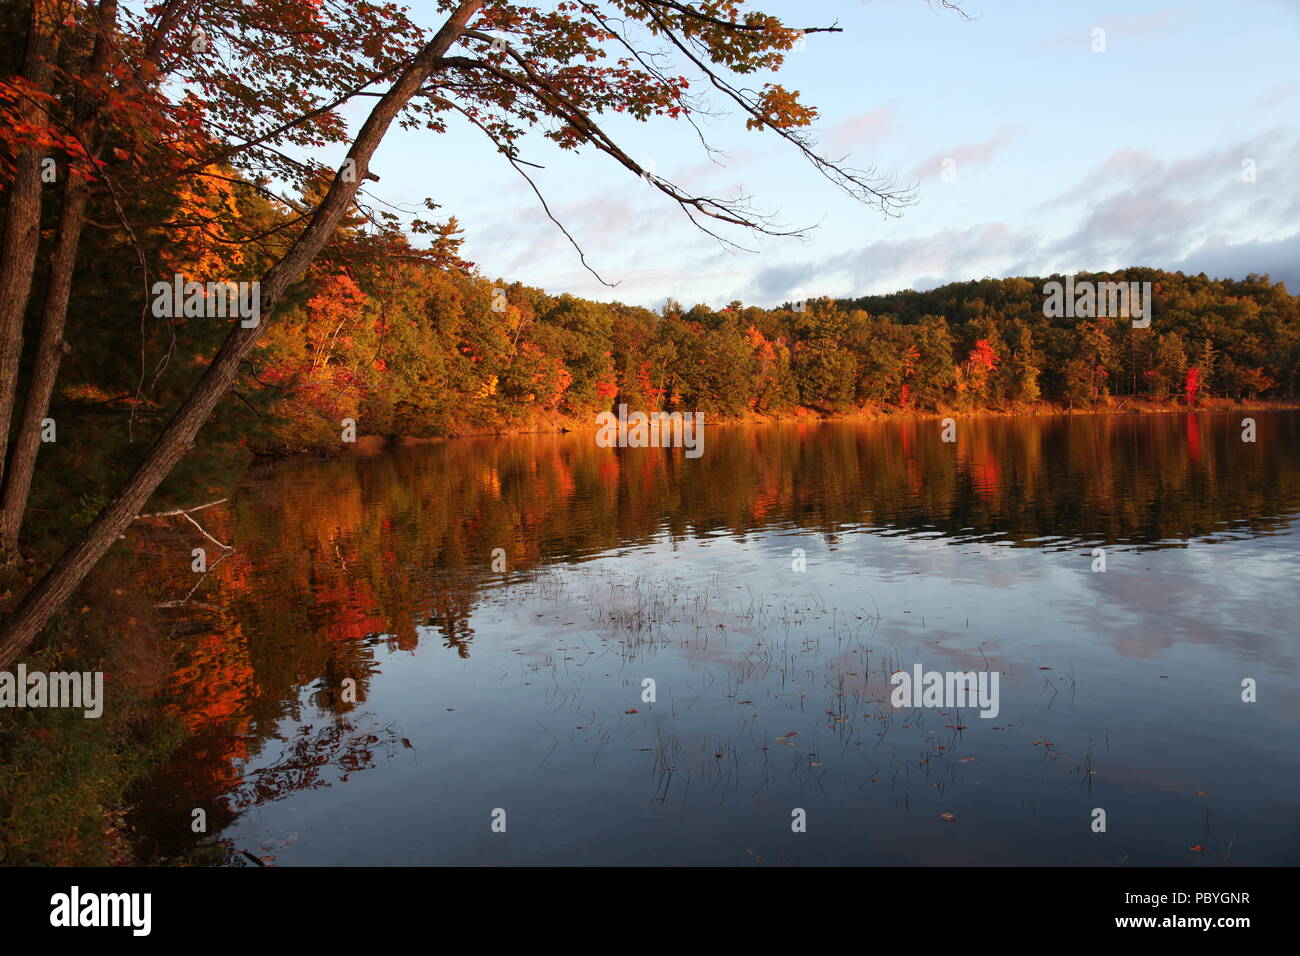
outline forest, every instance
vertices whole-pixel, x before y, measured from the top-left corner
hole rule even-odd
[[[685,496],[667,456],[642,457],[637,474],[591,444],[574,459],[466,437],[593,428],[597,414],[615,408],[704,414],[708,422],[1207,407],[1294,400],[1300,373],[1300,304],[1266,275],[1213,279],[1137,266],[1075,278],[1152,284],[1149,328],[1124,319],[1048,317],[1044,276],[975,279],[925,290],[765,304],[664,302],[655,309],[530,287],[464,256],[455,182],[413,215],[389,212],[369,163],[390,127],[421,130],[434,143],[455,122],[485,136],[520,171],[526,134],[622,167],[704,224],[777,234],[739,204],[690,193],[642,169],[604,128],[613,114],[660,125],[708,113],[690,88],[716,93],[750,132],[780,142],[864,208],[895,214],[913,198],[890,183],[822,158],[810,133],[818,112],[768,78],[796,45],[840,27],[794,27],[734,0],[597,0],[538,8],[500,0],[437,0],[421,15],[389,2],[297,0],[251,3],[0,0],[0,611],[0,662],[109,670],[113,705],[103,723],[28,712],[0,714],[0,847],[9,862],[104,862],[172,855],[187,847],[128,847],[122,810],[131,787],[180,746],[198,769],[186,785],[161,785],[149,795],[178,811],[225,794],[248,750],[269,739],[298,689],[311,685],[331,709],[339,681],[371,672],[375,634],[403,649],[419,640],[407,610],[432,594],[429,624],[459,657],[471,656],[464,611],[477,593],[444,582],[446,569],[479,567],[483,540],[510,541],[523,568],[653,535],[666,514],[674,527],[755,527],[804,512],[801,494],[835,466],[855,490],[824,504],[827,534],[870,509],[885,526],[926,527],[931,518],[892,512],[902,486],[929,503],[961,502],[951,530],[993,532],[994,516],[1013,515],[1013,541],[1074,526],[1080,501],[1109,501],[1116,479],[1102,445],[1128,457],[1162,450],[1109,441],[1116,424],[1070,417],[1051,426],[1083,463],[1069,485],[1037,463],[1024,478],[1038,495],[996,481],[1000,450],[1026,448],[1025,461],[1040,463],[1038,438],[1003,434],[963,445],[958,458],[904,421],[882,468],[844,437],[819,459],[794,429],[726,439],[709,475],[688,475]],[[346,419],[363,437],[457,439],[475,468],[461,473],[398,453],[368,467],[373,481],[405,490],[396,501],[363,494],[348,459],[313,463],[337,489],[308,502],[280,494],[233,496],[258,456],[340,452]],[[1244,466],[1182,415],[1164,440],[1162,481],[1194,485],[1198,473],[1176,471],[1181,451],[1244,470],[1205,507],[1165,510],[1150,528],[1136,512],[1113,515],[1115,537],[1157,542],[1172,533],[1209,533],[1239,501],[1268,502],[1277,481],[1271,457]],[[240,544],[215,576],[230,603],[210,628],[174,613],[194,596],[187,507],[226,502],[201,516],[213,536]],[[300,743],[303,758],[341,748],[361,766],[397,738],[333,726]],[[317,780],[291,759],[231,801],[245,807]],[[388,532],[412,524],[424,530],[419,561],[398,562]],[[647,37],[679,56],[692,80],[636,53]],[[186,557],[162,575],[148,565],[162,553]],[[343,106],[368,107],[360,125],[344,122]],[[569,515],[576,487],[593,508]],[[179,282],[174,309],[156,297]],[[244,632],[274,636],[255,647]]]

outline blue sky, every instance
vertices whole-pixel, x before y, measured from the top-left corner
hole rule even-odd
[[[605,125],[631,155],[684,188],[726,195],[738,188],[790,226],[817,225],[806,241],[730,235],[756,252],[736,252],[699,232],[669,199],[596,152],[564,153],[538,135],[526,142],[522,157],[547,167],[534,175],[554,211],[613,289],[599,284],[540,207],[529,188],[477,131],[455,123],[446,135],[394,129],[370,165],[382,182],[369,185],[374,198],[414,207],[428,195],[466,229],[465,253],[485,275],[599,299],[657,306],[666,298],[721,305],[733,299],[762,306],[817,295],[848,296],[976,278],[1147,265],[1219,276],[1266,272],[1300,292],[1300,0],[1199,0],[1182,3],[1105,0],[966,0],[970,21],[919,0],[768,1],[754,4],[796,26],[839,24],[843,33],[812,35],[781,72],[780,81],[822,111],[816,130],[824,151],[919,184],[919,202],[894,219],[850,201],[775,135],[748,131],[734,111],[706,124],[709,141],[725,152],[723,167],[710,163],[688,125],[665,120],[649,126],[621,119]],[[1092,52],[1094,29],[1105,29],[1105,52]],[[945,157],[955,160],[955,180],[941,177]],[[1243,160],[1254,161],[1254,182],[1243,181]]]

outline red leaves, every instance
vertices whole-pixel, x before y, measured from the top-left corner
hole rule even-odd
[[[647,359],[640,366],[637,373],[637,384],[641,392],[649,401],[654,402],[664,394],[666,390],[655,386],[652,379],[651,370],[651,361]]]
[[[33,149],[43,154],[62,153],[71,159],[71,174],[84,179],[92,178],[94,170],[100,165],[90,157],[78,139],[62,130],[58,125],[41,122],[31,122],[26,118],[33,104],[45,113],[56,114],[60,109],[59,99],[38,89],[21,76],[0,77],[0,158],[0,183],[9,180],[13,174],[13,157],[23,150]]]
[[[1000,360],[987,339],[979,339],[969,354],[968,360],[973,368],[987,372],[996,368]]]
[[[1200,372],[1198,368],[1194,366],[1187,367],[1184,385],[1184,392],[1186,403],[1190,406],[1196,403],[1197,395],[1199,388],[1199,380]]]

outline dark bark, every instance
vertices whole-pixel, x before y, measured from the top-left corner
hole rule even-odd
[[[236,380],[242,363],[271,319],[279,300],[319,252],[344,216],[368,168],[369,160],[401,108],[416,94],[481,5],[483,0],[463,0],[429,43],[424,46],[367,118],[347,156],[355,162],[357,175],[346,181],[337,175],[306,229],[283,258],[266,272],[261,281],[261,322],[253,329],[237,323],[206,370],[136,470],[76,543],[69,547],[8,618],[0,632],[0,667],[7,667],[35,637],[137,515],[154,490],[192,446],[195,435]]]
[[[30,294],[39,242],[41,202],[41,150],[35,146],[20,148],[15,159],[15,174],[9,191],[3,238],[0,242],[0,450],[7,446],[21,359],[23,322]],[[22,70],[23,77],[38,92],[48,92],[51,74],[50,61],[54,30],[54,5],[52,0],[33,0]],[[19,121],[32,127],[42,127],[46,121],[44,104],[29,97],[19,107]],[[0,476],[4,471],[4,458],[0,454]]]
[[[82,178],[65,173],[62,207],[49,267],[40,328],[31,376],[4,478],[0,501],[0,554],[17,549],[21,521],[25,512],[40,443],[41,422],[46,416],[64,352],[63,332],[90,187]],[[100,0],[99,27],[84,79],[88,82],[105,73],[109,60],[111,41],[117,17],[117,0]],[[83,85],[74,108],[73,137],[89,148],[97,133],[99,105]]]

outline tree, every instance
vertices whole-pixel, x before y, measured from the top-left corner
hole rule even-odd
[[[1214,374],[1216,362],[1216,352],[1210,338],[1204,338],[1196,350],[1194,366],[1197,372],[1198,394],[1202,392],[1211,394],[1210,384]]]
[[[871,316],[865,321],[851,343],[857,356],[858,378],[856,396],[859,401],[885,405],[898,400],[904,383],[910,347],[909,330],[895,323],[891,316]]]
[[[762,414],[777,414],[788,411],[798,403],[799,394],[790,351],[783,343],[772,343],[765,340],[756,350],[757,371],[755,385],[755,410]]]
[[[925,315],[914,331],[914,344],[919,356],[914,369],[914,379],[909,390],[911,399],[920,407],[932,410],[939,410],[950,401],[957,384],[957,373],[954,362],[952,338],[946,318],[941,316]]]
[[[242,362],[263,332],[281,297],[319,253],[343,217],[357,191],[358,181],[339,174],[286,255],[267,271],[260,282],[261,322],[253,327],[236,324],[223,346],[137,470],[103,509],[80,539],[67,549],[6,620],[0,635],[0,667],[8,664],[35,636],[143,507],[151,494],[191,446],[196,433],[234,383]],[[472,0],[460,3],[437,33],[422,48],[373,109],[347,156],[362,173],[393,120],[423,85],[481,4]]]
[[[818,338],[808,342],[798,343],[794,355],[794,369],[801,405],[830,411],[841,409],[852,402],[855,391],[855,365],[852,354],[839,347],[833,339]]]
[[[42,166],[54,171],[62,184],[57,234],[46,276],[46,289],[34,364],[0,504],[0,551],[12,554],[25,510],[38,448],[38,435],[67,346],[62,340],[72,277],[88,207],[97,198],[138,246],[137,228],[126,220],[124,206],[143,191],[168,183],[227,180],[265,192],[260,182],[232,178],[228,164],[242,158],[304,188],[322,177],[321,166],[290,160],[281,147],[343,141],[345,129],[333,108],[396,69],[415,30],[397,5],[361,3],[333,20],[315,0],[276,0],[274,4],[192,5],[185,0],[164,0],[141,16],[111,0],[99,0],[76,17],[77,4],[63,0],[34,0],[23,75],[5,82],[0,93],[17,90],[20,107],[7,136],[14,161],[0,170],[12,183],[0,269],[0,440],[9,436],[22,343],[22,321],[36,266]],[[173,223],[177,229],[210,227],[210,221]],[[210,126],[226,133],[224,142],[208,136]],[[262,241],[265,236],[231,237],[227,241]],[[167,83],[186,93],[168,99]],[[49,153],[61,154],[61,167]],[[49,91],[66,90],[62,99]]]
[[[1077,357],[1085,361],[1090,369],[1089,381],[1090,401],[1102,401],[1110,394],[1109,383],[1110,372],[1114,365],[1114,349],[1109,332],[1109,322],[1105,319],[1083,321],[1078,328],[1078,346]]]
[[[544,134],[565,149],[590,148],[605,154],[667,196],[707,233],[722,223],[770,234],[789,234],[739,201],[694,194],[646,171],[619,146],[597,120],[607,110],[638,118],[693,118],[705,108],[690,96],[691,81],[664,71],[665,59],[644,50],[645,39],[630,32],[636,25],[687,62],[708,86],[739,109],[747,128],[777,135],[852,198],[894,215],[912,198],[886,178],[838,165],[818,155],[806,131],[817,113],[774,82],[755,90],[727,77],[780,68],[784,54],[807,34],[839,28],[788,28],[775,17],[753,11],[740,16],[740,1],[698,7],[669,0],[562,2],[552,12],[499,0],[440,0],[446,19],[431,38],[410,26],[397,6],[355,4],[362,16],[336,23],[331,36],[315,29],[322,7],[308,0],[282,0],[274,5],[199,6],[191,26],[212,43],[246,53],[230,69],[203,66],[165,84],[147,55],[126,66],[121,99],[133,107],[118,124],[146,144],[160,145],[159,132],[218,130],[218,148],[197,163],[180,161],[169,177],[207,174],[242,151],[283,139],[305,146],[345,130],[336,108],[363,95],[379,97],[337,172],[289,160],[280,149],[266,147],[273,168],[299,186],[301,198],[283,201],[298,211],[299,231],[287,230],[259,284],[261,322],[248,328],[238,322],[135,472],[13,611],[0,631],[0,667],[11,661],[35,636],[142,508],[154,490],[186,453],[199,429],[240,377],[243,364],[288,291],[326,246],[356,200],[376,148],[395,120],[441,133],[455,114],[489,137],[508,162],[527,179],[518,144],[527,129],[548,122]],[[135,23],[137,41],[114,46],[137,51],[176,41],[184,0],[165,0],[154,24]],[[6,306],[18,291],[20,317],[27,291],[10,287],[14,278],[30,286],[30,267],[0,254],[0,347],[5,347]],[[20,258],[35,260],[34,240],[11,199],[5,232],[18,231]],[[363,52],[360,65],[328,44],[337,37]],[[299,86],[284,80],[302,74],[295,55],[319,73]],[[314,95],[322,87],[342,88],[332,100]],[[378,80],[391,83],[382,95],[367,89]],[[389,20],[396,28],[377,31],[375,20]],[[17,168],[25,176],[34,164],[24,158]],[[38,24],[30,33],[34,44],[43,37]],[[299,43],[278,43],[280,35],[296,37]]]
[[[964,393],[967,401],[972,408],[984,408],[993,397],[997,379],[995,373],[1001,360],[1002,343],[999,336],[996,350],[989,338],[978,338],[960,368],[959,387]]]
[[[2,91],[6,100],[17,101],[6,136],[14,156],[12,167],[4,170],[8,186],[7,207],[4,230],[0,240],[0,445],[7,444],[20,367],[23,319],[35,269],[41,216],[41,169],[44,150],[51,144],[46,109],[49,103],[52,72],[51,59],[59,5],[53,0],[32,0],[21,75],[8,79]],[[12,130],[24,130],[27,134],[23,139],[13,135]],[[0,474],[5,465],[0,459]]]
[[[1064,369],[1063,390],[1062,395],[1070,409],[1077,407],[1089,407],[1095,402],[1096,395],[1093,383],[1095,368],[1089,361],[1079,357],[1070,358]]]
[[[793,355],[794,369],[801,405],[832,411],[847,405],[855,398],[856,371],[853,353],[840,346],[848,328],[849,317],[835,309],[828,301],[817,302],[797,324],[801,340],[796,344]]]
[[[1024,323],[1017,323],[1016,344],[1009,362],[1004,365],[1003,370],[1006,380],[1005,393],[1013,403],[1031,404],[1039,399],[1040,393],[1038,382],[1041,371],[1042,356],[1034,347],[1032,332]]]
[[[1176,332],[1159,334],[1156,345],[1153,368],[1148,372],[1152,396],[1162,400],[1183,389],[1188,362],[1182,339]]]

